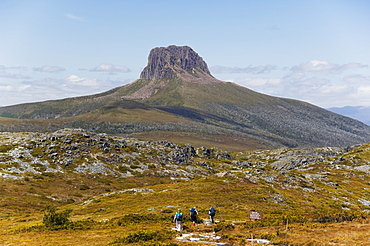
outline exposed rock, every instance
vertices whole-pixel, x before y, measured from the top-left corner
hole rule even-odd
[[[30,134],[21,141],[17,143],[20,146],[15,146],[0,155],[0,176],[7,178],[16,178],[15,174],[20,177],[25,176],[29,173],[37,174],[41,174],[45,172],[65,172],[66,170],[82,174],[95,174],[108,175],[116,177],[128,177],[138,174],[159,176],[166,177],[187,178],[191,177],[209,175],[212,169],[207,163],[199,165],[192,160],[197,156],[197,151],[192,145],[178,145],[167,141],[155,142],[149,142],[130,139],[126,139],[119,137],[109,137],[104,134],[87,133],[83,130],[77,129],[63,129],[50,134]],[[230,159],[230,154],[226,152],[222,152],[216,149],[212,149],[202,148],[200,153],[206,152],[208,157],[212,156],[222,161]],[[13,140],[18,133],[0,134],[0,136],[8,137],[10,142],[16,143]]]
[[[180,78],[185,81],[203,83],[219,81],[212,77],[206,63],[194,50],[187,46],[178,46],[172,45],[167,47],[158,47],[151,50],[149,56],[147,65],[141,73],[140,78],[146,80],[154,80],[167,79]]]
[[[351,147],[263,150],[233,154],[214,148],[201,147],[197,149],[190,145],[181,145],[172,143],[168,141],[141,141],[120,136],[98,134],[76,129],[66,129],[51,133],[0,133],[0,139],[2,143],[0,154],[0,178],[20,179],[35,175],[44,175],[48,173],[77,173],[82,175],[109,176],[117,178],[135,176],[143,176],[168,177],[172,180],[177,181],[209,176],[224,177],[227,184],[231,180],[240,182],[248,180],[253,183],[267,185],[274,189],[301,190],[304,196],[308,197],[313,193],[323,192],[333,195],[333,190],[338,190],[337,197],[345,192],[349,193],[348,186],[354,178],[364,180],[370,171],[369,159],[370,147],[366,148],[362,146],[355,150]],[[346,200],[338,200],[344,207],[359,204],[370,206],[365,193],[356,198],[352,197]],[[289,198],[284,192],[284,197],[280,195],[268,195],[265,199],[280,204],[285,202],[289,204]],[[339,179],[333,179],[333,175],[340,175]]]
[[[362,199],[357,200],[362,204],[366,206],[370,206],[370,201],[368,200]]]
[[[322,174],[303,174],[304,177],[309,180],[326,180],[327,178],[327,176]]]
[[[353,168],[356,170],[362,171],[366,173],[370,173],[370,165],[365,165],[361,166],[355,167]]]

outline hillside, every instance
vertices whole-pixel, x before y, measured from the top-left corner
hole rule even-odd
[[[0,108],[0,116],[8,118],[0,118],[0,131],[54,131],[65,128],[78,128],[110,134],[123,134],[148,140],[181,140],[185,135],[187,142],[196,145],[216,146],[236,150],[287,147],[305,147],[346,146],[370,141],[370,126],[304,102],[265,95],[234,84],[220,81],[211,75],[205,62],[197,53],[187,46],[171,46],[164,48],[154,48],[149,55],[148,62],[139,79],[132,83],[103,93],[87,96],[4,107]]]
[[[187,242],[180,234],[172,231],[172,217],[178,208],[183,209],[185,217],[183,235],[192,233],[193,238],[200,238],[204,241],[224,243],[228,245],[244,245],[252,237],[266,240],[272,245],[324,245],[332,244],[349,245],[369,245],[370,167],[370,144],[342,147],[330,147],[297,149],[287,148],[238,152],[229,152],[218,149],[175,144],[168,141],[146,141],[90,132],[79,129],[65,129],[50,133],[0,133],[1,210],[0,215],[0,241],[8,245],[18,245],[22,243],[29,245],[162,245],[208,245]],[[57,207],[57,212],[70,211],[70,222],[57,225],[44,226],[43,219],[47,213],[42,210],[51,205]],[[196,205],[201,219],[196,227],[192,227],[186,211]],[[212,204],[217,210],[215,225],[209,225],[207,211]],[[249,220],[249,214],[252,209],[264,214],[262,220]]]

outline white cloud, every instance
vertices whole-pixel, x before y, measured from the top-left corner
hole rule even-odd
[[[331,95],[340,95],[338,94],[344,95],[352,90],[348,85],[344,85],[326,84],[328,85],[324,85],[315,88],[316,93],[320,95],[330,96]]]
[[[287,76],[283,77],[282,81],[285,86],[299,87],[300,86],[319,86],[327,84],[331,83],[330,82],[330,80],[326,78],[310,77],[302,76],[304,77],[298,76],[299,77],[290,76]]]
[[[349,64],[344,64],[340,66],[342,68],[340,69],[346,70],[353,69],[366,68],[369,66],[364,64],[358,63],[347,63]]]
[[[0,85],[0,91],[4,92],[5,91],[6,93],[0,97],[0,106],[4,106],[18,104],[24,102],[28,102],[32,101],[30,96],[29,98],[28,94],[30,93],[31,85],[26,84],[23,84],[19,85]],[[45,97],[45,94],[41,93],[38,92],[37,94],[44,95]]]
[[[369,84],[370,82],[370,76],[366,76],[359,74],[354,74],[356,75],[351,75],[347,76],[344,78],[347,82],[351,83],[360,84]]]
[[[300,80],[306,77],[306,74],[302,72],[294,72],[296,73],[291,73],[284,76],[283,79],[286,80]]]
[[[23,84],[25,85],[20,85],[17,89],[17,91],[23,91],[27,90],[32,86],[28,84]]]
[[[338,67],[325,62],[312,62],[308,66],[302,67],[301,71],[292,72],[291,70],[278,70],[264,78],[258,75],[245,78],[236,78],[230,75],[228,80],[236,83],[261,93],[286,98],[290,98],[308,102],[318,106],[326,108],[330,107],[355,106],[370,106],[370,76],[362,75],[345,75],[329,73],[328,70],[339,69],[351,71],[350,69],[364,67],[355,63],[349,63]],[[305,71],[319,71],[310,73]],[[322,71],[327,71],[326,73],[322,73]]]
[[[370,86],[361,86],[357,88],[357,90],[358,94],[362,95],[366,95],[369,99],[370,97]]]
[[[72,85],[85,86],[99,86],[100,84],[98,80],[94,79],[92,79],[80,77],[76,75],[72,75],[65,79],[66,84]]]
[[[65,71],[65,68],[58,66],[50,66],[46,65],[41,67],[35,68],[33,68],[34,71],[43,72],[53,73],[57,73],[63,71]]]
[[[6,73],[4,74],[0,74],[0,78],[4,78],[17,79],[30,79],[31,77],[20,74],[10,74]]]
[[[60,79],[48,78],[40,80],[31,81],[27,81],[27,84],[13,85],[0,85],[0,91],[6,91],[6,93],[0,97],[0,106],[14,105],[16,104],[32,102],[37,102],[49,100],[61,99],[85,95],[89,95],[105,91],[111,88],[110,82],[106,87],[103,82],[92,79],[82,78],[74,75],[64,79]]]
[[[276,86],[280,84],[281,80],[282,79],[276,78],[240,78],[236,79],[231,79],[227,81],[238,83],[236,84],[242,85],[246,87],[253,87],[253,88],[257,87]]]
[[[230,73],[228,74],[237,73],[256,74],[264,74],[269,73],[273,70],[275,70],[278,68],[277,67],[273,65],[255,66],[249,66],[244,68],[236,67],[226,67],[218,65],[214,66],[213,66],[210,68],[211,72],[216,74],[219,73]]]
[[[115,65],[109,64],[102,64],[98,66],[90,70],[90,71],[97,72],[101,72],[118,73],[126,73],[131,72],[130,69],[124,66]]]
[[[9,85],[0,85],[0,90],[3,91],[9,91],[13,90],[13,87]]]
[[[7,67],[3,65],[0,65],[0,71],[11,70],[22,70],[27,71],[27,69],[28,68],[19,66],[17,67]]]
[[[30,77],[22,74],[24,72],[28,70],[24,67],[8,67],[1,65],[0,66],[0,78],[17,79],[30,79]],[[8,70],[21,70],[20,73],[9,73]]]
[[[84,18],[76,16],[72,14],[68,13],[67,12],[64,16],[69,19],[81,22],[86,22],[86,20]]]
[[[327,61],[317,60],[311,60],[309,61],[301,64],[297,66],[293,66],[290,71],[297,72],[310,72],[326,74],[337,73],[347,70],[355,69],[368,67],[368,65],[366,65],[359,63],[350,63],[339,65],[340,64],[331,63]]]

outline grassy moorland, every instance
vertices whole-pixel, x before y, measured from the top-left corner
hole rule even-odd
[[[370,178],[369,174],[370,144],[342,148],[278,149],[228,153],[214,148],[195,148],[193,153],[189,146],[167,142],[142,141],[101,134],[93,134],[78,130],[65,130],[54,134],[6,133],[1,134],[0,157],[0,195],[0,243],[4,245],[207,245],[201,242],[175,239],[183,234],[193,233],[192,237],[211,243],[220,242],[232,245],[251,245],[250,238],[266,239],[273,245],[368,245],[370,241]],[[174,232],[172,218],[178,208],[183,210],[185,217],[183,233]],[[188,210],[195,205],[199,212],[199,224],[193,228],[189,219]],[[217,212],[215,225],[209,225],[207,212],[210,206],[215,206]],[[248,215],[252,209],[264,214],[262,220],[251,220]],[[187,158],[186,153],[191,153],[191,158]]]
[[[22,209],[3,205],[4,210],[1,214],[0,229],[1,227],[0,240],[7,245],[166,245],[196,245],[196,243],[177,242],[174,238],[180,234],[171,230],[173,226],[171,219],[177,208],[182,208],[186,215],[189,208],[196,205],[200,214],[200,219],[206,220],[208,207],[214,203],[218,212],[216,225],[208,225],[201,223],[194,228],[188,220],[184,222],[185,233],[203,234],[215,232],[222,238],[218,240],[233,245],[246,245],[247,240],[253,234],[254,238],[262,238],[270,240],[273,245],[283,245],[287,242],[291,245],[326,245],[330,243],[344,245],[366,245],[369,241],[370,218],[367,213],[359,211],[345,211],[333,208],[332,204],[326,204],[322,201],[323,206],[316,204],[318,208],[314,209],[312,204],[305,207],[280,205],[269,202],[262,202],[265,197],[265,188],[259,185],[229,179],[225,184],[225,179],[211,178],[204,178],[191,181],[140,187],[144,190],[133,190],[122,193],[112,192],[94,196],[81,202],[66,205],[54,203],[60,211],[71,209],[70,219],[72,222],[64,226],[46,227],[42,222],[44,214],[39,202],[34,208],[35,201],[30,195],[24,196]],[[264,213],[264,218],[259,221],[250,221],[247,214],[253,209]],[[130,243],[127,237],[138,237]],[[298,202],[302,199],[291,194]],[[155,237],[150,237],[151,233],[155,233]],[[12,197],[2,196],[7,199]]]

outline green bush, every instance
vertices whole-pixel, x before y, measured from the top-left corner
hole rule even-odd
[[[120,226],[129,224],[146,223],[149,221],[154,222],[168,221],[172,221],[172,215],[167,214],[163,214],[159,215],[160,214],[153,214],[147,213],[145,214],[128,214],[118,219],[117,225]]]
[[[80,186],[79,189],[82,190],[86,190],[90,189],[90,187],[84,184]]]
[[[214,230],[216,232],[223,231],[227,231],[232,230],[236,227],[232,224],[228,223],[219,223],[215,225]]]
[[[128,167],[126,166],[119,166],[118,169],[119,171],[124,173],[132,170]]]
[[[56,212],[56,207],[51,205],[48,205],[43,209],[44,213],[43,219],[43,223],[47,228],[56,229],[63,229],[67,227],[69,223],[71,223],[69,219],[69,216],[72,211],[73,210],[65,210],[61,212]]]
[[[301,215],[287,215],[283,216],[280,216],[265,218],[261,220],[257,220],[251,223],[247,223],[245,224],[245,228],[255,228],[259,227],[278,226],[285,225],[287,222],[287,220],[289,224],[294,223],[304,223],[308,222],[308,219],[305,217]]]
[[[68,198],[66,202],[69,204],[75,203],[75,200],[71,198],[69,198],[69,200]]]
[[[368,217],[367,214],[361,212],[351,211],[343,211],[345,212],[334,213],[330,213],[318,214],[314,215],[313,219],[313,222],[322,223],[338,223],[346,221],[353,221],[357,219],[365,219]]]
[[[171,209],[165,208],[167,209],[162,210],[161,212],[165,214],[175,214],[175,212]]]
[[[125,237],[121,238],[118,239],[113,242],[113,244],[117,243],[130,244],[135,243],[152,241],[161,242],[172,239],[173,235],[174,237],[174,232],[166,231],[140,231],[138,232],[132,233]],[[171,245],[173,246],[177,244],[158,244],[161,245]],[[157,244],[150,244],[153,245],[159,245]]]
[[[156,168],[156,165],[152,164],[149,164],[148,167],[149,169],[153,169]]]
[[[0,148],[0,152],[3,153],[7,152],[13,148],[13,146],[7,145],[1,145]]]

